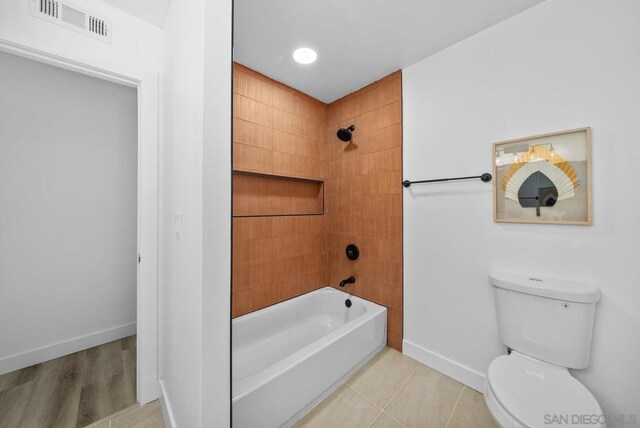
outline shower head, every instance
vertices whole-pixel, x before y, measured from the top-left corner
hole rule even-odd
[[[355,129],[355,125],[352,125],[347,128],[340,128],[337,132],[337,136],[341,141],[346,142],[350,142],[352,138],[352,133]]]

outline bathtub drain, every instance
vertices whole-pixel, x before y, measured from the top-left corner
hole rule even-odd
[[[345,304],[347,308],[350,308],[352,305],[352,303],[350,299],[346,299]]]

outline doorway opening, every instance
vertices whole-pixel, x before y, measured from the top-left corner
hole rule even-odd
[[[137,349],[140,226],[138,88],[0,51],[0,123],[0,198],[2,230],[0,240],[0,380],[0,425],[27,426],[42,424],[65,427],[86,426],[138,402]]]

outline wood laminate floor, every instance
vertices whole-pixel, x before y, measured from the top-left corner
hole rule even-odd
[[[158,399],[143,406],[136,405],[125,410],[117,413],[99,421],[94,424],[90,425],[90,428],[166,428],[163,416],[161,406]]]
[[[0,428],[67,428],[84,427],[135,404],[136,400],[136,335],[125,338],[9,373],[0,376]]]

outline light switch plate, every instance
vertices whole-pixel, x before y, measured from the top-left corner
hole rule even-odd
[[[181,212],[178,212],[174,214],[174,232],[177,239],[182,239],[182,237],[183,216]]]

